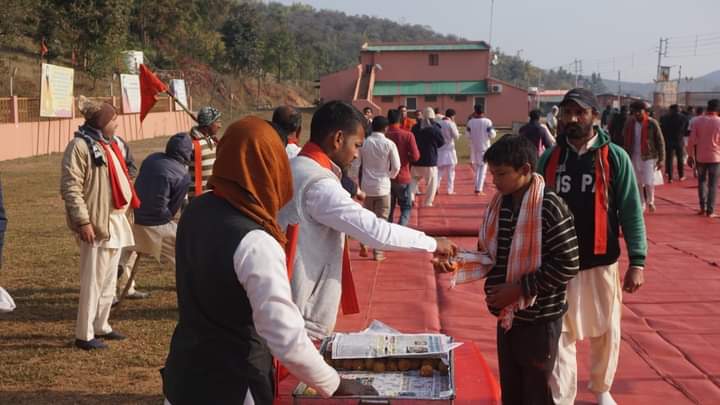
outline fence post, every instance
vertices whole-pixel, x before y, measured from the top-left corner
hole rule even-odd
[[[12,111],[13,121],[16,127],[19,125],[19,120],[18,101],[18,97],[13,95],[12,98]]]

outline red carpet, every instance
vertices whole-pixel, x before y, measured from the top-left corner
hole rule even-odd
[[[696,180],[691,178],[684,182],[661,186],[656,189],[657,212],[646,216],[650,249],[645,276],[646,283],[637,294],[625,294],[623,313],[623,340],[618,371],[612,391],[619,404],[719,404],[720,397],[720,220],[696,216],[697,199]],[[495,320],[487,311],[481,282],[450,289],[446,275],[435,276],[429,263],[430,255],[386,252],[387,260],[379,263],[357,257],[357,244],[353,243],[353,268],[361,304],[361,314],[339,317],[338,331],[362,330],[372,319],[379,319],[404,332],[440,331],[468,343],[458,350],[457,403],[478,404],[497,404],[497,365],[495,341]],[[432,208],[413,208],[410,225],[433,235],[449,236],[463,247],[474,248],[478,229],[486,203],[494,191],[490,183],[486,184],[487,196],[473,196],[472,175],[468,165],[457,168],[456,195],[448,196],[443,183]],[[588,380],[588,343],[578,344],[579,388],[578,403],[587,404],[595,403],[594,397],[586,388]],[[282,385],[283,403],[291,403],[290,393],[295,382],[287,381]]]

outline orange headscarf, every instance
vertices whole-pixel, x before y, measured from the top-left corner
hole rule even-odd
[[[218,144],[212,176],[208,179],[208,185],[218,195],[224,198],[236,208],[260,225],[282,245],[286,244],[286,238],[277,221],[277,215],[281,208],[291,200],[293,192],[291,172],[286,152],[280,136],[273,127],[261,118],[250,116],[236,122],[229,126]]]

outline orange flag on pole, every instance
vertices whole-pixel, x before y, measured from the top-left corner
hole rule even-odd
[[[141,98],[141,104],[140,121],[142,122],[157,101],[157,94],[163,92],[167,92],[168,88],[158,77],[143,64],[140,64],[140,75],[139,75]]]

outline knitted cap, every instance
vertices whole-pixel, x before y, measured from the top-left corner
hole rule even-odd
[[[100,102],[88,99],[84,96],[79,96],[78,107],[87,124],[97,129],[102,129],[116,116],[116,110],[111,104],[104,102]]]
[[[210,106],[205,106],[200,109],[197,116],[198,120],[198,127],[207,127],[216,121],[221,117],[221,113],[215,108]]]

